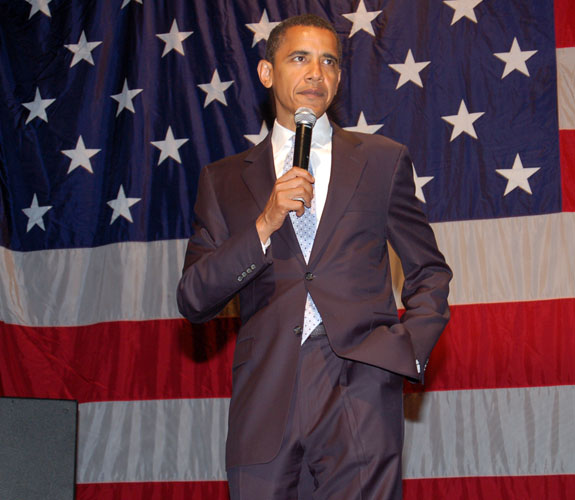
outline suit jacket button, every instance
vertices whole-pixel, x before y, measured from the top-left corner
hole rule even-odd
[[[240,275],[237,276],[237,281],[241,282],[242,280],[243,282],[243,277]]]
[[[293,331],[295,335],[301,335],[303,331],[302,327],[298,325],[299,326],[294,327]]]
[[[308,281],[312,281],[314,278],[314,277],[313,273],[309,272],[308,271],[305,275],[305,279]]]

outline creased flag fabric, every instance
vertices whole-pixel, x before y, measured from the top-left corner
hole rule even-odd
[[[224,453],[235,335],[239,325],[235,302],[220,317],[204,325],[190,325],[178,315],[174,296],[192,223],[199,171],[207,163],[257,144],[274,123],[269,94],[257,81],[256,67],[271,29],[282,19],[307,11],[332,21],[343,45],[342,82],[329,116],[342,127],[361,132],[383,134],[410,146],[416,190],[455,276],[450,297],[453,318],[431,357],[424,387],[405,385],[406,440],[404,454],[405,499],[570,498],[575,488],[575,62],[575,5],[569,0],[309,0],[294,3],[247,0],[92,0],[0,0],[0,396],[78,399],[77,499],[227,499]],[[401,266],[394,260],[396,287],[401,286]]]

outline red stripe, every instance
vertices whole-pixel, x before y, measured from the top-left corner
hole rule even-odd
[[[158,482],[136,483],[113,483],[79,484],[76,488],[76,500],[168,500],[229,500],[227,483],[223,481],[205,481],[203,482]]]
[[[575,25],[573,21],[575,18],[575,3],[571,0],[554,0],[555,17],[556,47],[571,47],[575,46]]]
[[[0,337],[0,393],[6,396],[24,397],[71,398],[81,401],[224,397],[231,396],[231,371],[235,334],[239,324],[238,319],[217,319],[205,325],[190,325],[184,320],[109,323],[75,328],[36,328],[13,325],[3,325]],[[575,384],[575,336],[570,334],[575,323],[575,298],[534,302],[491,304],[480,304],[452,307],[452,319],[434,351],[426,373],[425,390],[468,389]],[[406,392],[421,391],[421,386],[406,384]]]
[[[475,477],[405,480],[403,500],[422,500],[427,499],[457,500],[461,499],[470,500],[500,499],[511,500],[568,500],[573,498],[575,489],[575,476],[571,475],[561,476],[526,476],[504,477]]]
[[[498,499],[515,500],[538,499],[568,500],[572,498],[575,487],[575,476],[565,475],[561,476],[526,476],[504,477],[465,477],[404,480],[404,500],[434,500],[438,499],[449,500],[463,499],[470,500]],[[219,481],[211,482],[172,482],[77,484],[76,500],[133,500],[137,499],[156,500],[228,500],[227,482]]]
[[[575,130],[560,130],[559,133],[560,144],[562,196],[562,211],[575,212]]]
[[[231,393],[231,365],[239,319],[227,318],[215,320],[204,325],[191,325],[185,320],[162,320],[139,322],[115,322],[79,327],[29,327],[0,324],[0,396],[76,399],[80,402],[112,400],[229,397]]]
[[[424,390],[472,389],[559,385],[575,384],[575,337],[572,333],[575,322],[575,299],[513,303],[481,304],[451,307],[452,316],[447,328],[433,352],[426,373]],[[422,386],[405,384],[406,392],[422,391]]]

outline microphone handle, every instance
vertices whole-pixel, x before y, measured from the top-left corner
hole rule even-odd
[[[296,128],[295,142],[294,147],[294,153],[293,166],[297,166],[303,169],[307,170],[309,165],[310,148],[311,146],[312,128],[306,124],[299,124]]]

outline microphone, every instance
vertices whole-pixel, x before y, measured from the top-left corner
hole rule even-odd
[[[315,124],[317,118],[311,109],[305,107],[301,107],[296,110],[294,117],[294,119],[296,126],[296,131],[294,149],[294,153],[293,166],[297,166],[306,170],[308,169],[312,134],[312,129]]]

